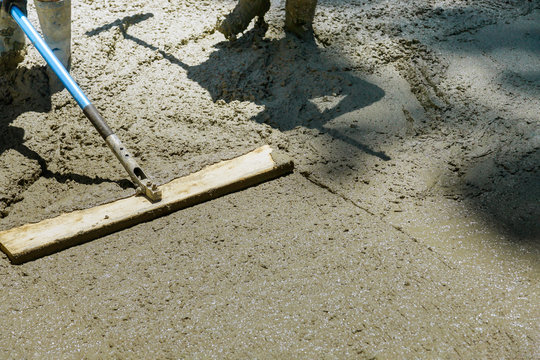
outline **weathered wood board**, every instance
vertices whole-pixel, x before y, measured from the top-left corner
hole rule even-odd
[[[160,202],[154,203],[142,196],[133,196],[88,209],[71,212],[49,219],[0,232],[0,247],[13,263],[22,263],[120,230],[193,205],[281,176],[293,170],[293,164],[291,159],[275,153],[269,146],[264,146],[247,154],[234,159],[212,165],[200,171],[172,181],[161,186],[163,197]]]

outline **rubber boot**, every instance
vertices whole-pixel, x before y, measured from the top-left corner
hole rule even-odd
[[[71,61],[71,0],[35,0],[36,9],[44,39],[61,63],[69,70]],[[49,84],[52,91],[58,91],[63,87],[60,81],[51,69],[48,67]]]
[[[25,37],[24,33],[10,15],[0,10],[0,74],[10,71],[16,68],[19,63],[23,61],[26,53],[25,41]],[[22,9],[26,14],[26,6]]]
[[[317,0],[286,0],[286,7],[285,30],[291,32],[302,39],[312,35],[312,25],[315,13],[317,2]]]

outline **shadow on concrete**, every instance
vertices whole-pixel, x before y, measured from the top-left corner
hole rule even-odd
[[[436,8],[426,13],[421,19],[423,24],[427,24],[435,18],[444,26],[434,30],[434,38],[445,39],[441,43],[433,43],[434,47],[486,59],[490,64],[494,63],[498,73],[494,73],[493,81],[499,84],[502,92],[518,93],[526,97],[540,97],[540,74],[538,70],[540,49],[540,3],[525,1],[518,4],[520,8],[515,10],[521,14],[510,21],[505,21],[491,15],[480,5],[471,5],[453,8]],[[465,202],[478,213],[484,215],[494,226],[517,242],[532,242],[534,246],[540,246],[540,149],[531,143],[531,137],[524,137],[522,141],[517,141],[500,148],[497,154],[475,162],[468,172],[460,185]],[[489,124],[494,133],[508,133],[508,137],[514,134],[513,130],[508,131],[496,120]],[[451,24],[462,24],[455,33],[443,33]],[[471,24],[471,19],[475,19],[476,24]],[[506,6],[513,6],[509,1]]]
[[[490,68],[497,69],[490,80],[499,84],[501,91],[518,94],[534,99],[540,96],[540,20],[540,1],[512,0],[496,3],[490,8],[481,3],[431,4],[418,2],[409,8],[396,5],[394,12],[380,10],[387,5],[384,1],[374,0],[360,4],[350,5],[362,9],[365,16],[371,18],[375,12],[381,22],[379,29],[385,35],[399,42],[411,39],[436,54],[440,51],[471,58],[471,62],[479,66],[478,61],[486,61]],[[536,245],[540,245],[540,159],[538,146],[530,143],[538,142],[538,133],[535,140],[508,142],[504,144],[494,158],[483,160],[478,159],[458,185],[461,199],[472,209],[519,245],[531,238]],[[496,135],[492,141],[500,140],[499,136],[511,136],[513,129],[507,129],[497,122],[490,123],[491,117],[479,115],[480,124],[472,121],[469,130],[474,131],[476,126],[482,125]],[[344,40],[327,28],[321,41],[327,45],[333,44],[334,39]],[[486,104],[470,104],[471,113],[478,115],[474,106],[479,105],[481,110],[486,108]],[[461,118],[460,128],[467,128],[467,119]],[[429,84],[429,76],[443,75],[428,72],[424,75]],[[437,115],[444,119],[442,109],[436,109]],[[437,130],[434,126],[426,131]],[[399,12],[404,16],[395,16]],[[491,169],[487,173],[485,166]]]
[[[488,221],[502,232],[510,235],[513,240],[531,242],[536,246],[540,246],[540,149],[532,151],[510,156],[501,153],[495,156],[479,160],[469,169],[460,185],[460,191],[463,195],[466,203],[478,212],[488,215]]]
[[[171,54],[141,39],[127,33],[129,26],[152,17],[151,12],[126,17],[87,32],[89,37],[118,26],[123,37],[143,47],[159,53],[168,61],[185,69],[188,77],[206,89],[214,101],[250,101],[264,106],[264,110],[255,117],[254,121],[267,124],[282,131],[291,130],[299,126],[315,129],[347,143],[367,154],[385,160],[390,160],[389,156],[336,130],[327,128],[325,124],[340,115],[363,108],[383,98],[385,93],[382,89],[346,71],[340,71],[334,63],[323,57],[313,39],[302,41],[291,35],[278,40],[263,39],[265,29],[255,28],[247,32],[238,40],[233,43],[226,41],[216,44],[215,49],[207,61],[195,66],[190,66]],[[329,109],[321,110],[311,100],[325,96],[341,98],[337,105]]]
[[[509,88],[513,91],[518,91],[524,94],[535,97],[540,98],[540,71],[524,71],[518,72],[508,69],[501,73],[497,80],[501,82],[507,88]],[[538,52],[540,53],[540,46]]]
[[[37,161],[42,172],[37,177],[51,178],[61,183],[73,181],[83,184],[100,184],[106,182],[113,182],[124,188],[132,187],[131,183],[126,180],[115,181],[98,177],[91,177],[81,174],[52,172],[47,167],[47,162],[41,155],[24,144],[25,129],[13,126],[12,122],[20,115],[27,112],[47,113],[51,111],[51,95],[49,91],[48,78],[45,67],[38,67],[29,68],[20,67],[9,73],[0,76],[0,155],[11,148],[28,159]]]
[[[110,23],[94,29],[85,33],[85,35],[90,36],[94,36],[98,34],[109,30],[116,27],[119,27],[125,31],[126,31],[129,26],[139,23],[153,17],[155,15],[152,13],[145,13],[143,14],[138,14],[126,16],[124,18],[115,20],[115,21]]]

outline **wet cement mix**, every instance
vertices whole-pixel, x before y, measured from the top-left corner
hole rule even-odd
[[[21,265],[12,265],[4,254],[0,259],[0,358],[497,358],[530,359],[540,357],[539,285],[540,275],[540,3],[536,0],[391,0],[320,0],[315,12],[314,38],[301,40],[284,32],[285,1],[271,1],[265,34],[251,25],[231,43],[216,28],[217,20],[234,9],[234,1],[131,1],[81,0],[73,3],[73,56],[71,73],[148,173],[160,184],[268,143],[295,159],[295,173]],[[45,63],[30,45],[25,59],[16,70],[0,77],[0,231],[107,202],[135,193],[123,170],[66,91],[50,93]],[[29,19],[37,25],[34,7],[29,5]]]

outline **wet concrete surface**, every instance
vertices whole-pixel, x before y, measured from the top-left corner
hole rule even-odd
[[[1,358],[108,358],[112,357],[205,358],[435,358],[538,358],[539,225],[539,87],[537,74],[539,6],[537,2],[467,1],[319,1],[313,41],[301,41],[283,33],[284,1],[274,1],[267,17],[269,28],[264,38],[250,29],[232,45],[214,30],[217,17],[235,7],[233,1],[160,3],[156,7],[141,1],[119,4],[102,1],[74,3],[72,74],[148,172],[162,183],[268,143],[291,156],[298,167],[294,174],[172,214],[20,266],[11,265],[5,255],[0,261]],[[25,62],[14,72],[0,77],[0,230],[121,198],[134,193],[120,166],[65,91],[49,95],[46,72],[37,53],[30,47]],[[30,21],[37,22],[30,6]]]

